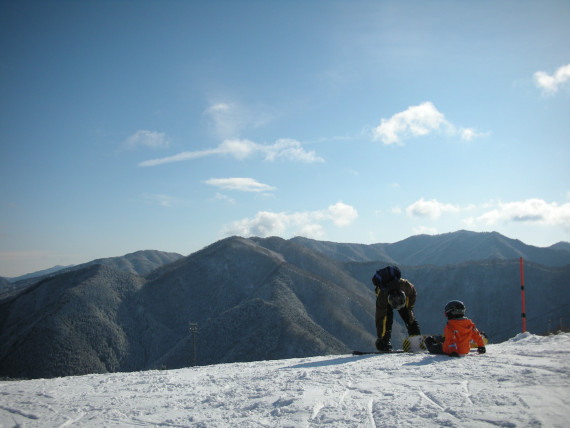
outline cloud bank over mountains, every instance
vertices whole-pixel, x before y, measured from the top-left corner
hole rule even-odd
[[[463,222],[468,226],[483,225],[489,226],[502,222],[524,222],[537,223],[556,226],[570,227],[570,203],[560,205],[556,203],[549,203],[541,199],[535,198],[522,201],[507,202],[495,201],[480,207],[471,204],[465,207],[441,202],[435,199],[427,200],[421,199],[406,207],[406,214],[412,217],[423,217],[435,220],[447,213],[456,213],[469,212],[477,209],[485,211],[481,215],[463,218]]]
[[[251,218],[246,218],[230,223],[223,228],[223,236],[230,236],[237,235],[245,237],[257,236],[261,237],[276,236],[293,236],[297,235],[314,238],[322,237],[324,233],[322,223],[327,222],[331,222],[338,227],[344,227],[349,225],[357,219],[358,213],[356,209],[352,206],[340,201],[324,210],[293,212],[295,213],[279,212],[261,211]]]
[[[422,198],[403,209],[393,208],[392,214],[398,216],[404,214],[412,218],[423,219],[434,222],[448,215],[463,215],[461,221],[466,227],[483,228],[501,223],[518,223],[523,222],[570,228],[570,203],[563,204],[549,203],[541,199],[533,199],[511,202],[493,201],[482,206],[471,204],[464,206],[441,202],[436,199],[427,200]],[[275,236],[289,237],[302,236],[317,239],[325,236],[324,227],[325,223],[331,223],[340,228],[348,226],[357,221],[359,215],[356,207],[340,201],[325,209],[312,211],[284,212],[260,211],[253,216],[232,222],[222,227],[221,236],[237,235],[245,237],[258,236],[262,237]],[[424,225],[416,228],[418,233],[434,234],[439,233],[436,227]],[[258,183],[251,186],[255,189],[257,185],[263,189],[266,185]],[[244,180],[244,186],[247,187],[249,180]],[[482,214],[473,215],[474,211]],[[250,190],[239,189],[245,191],[258,191]]]
[[[548,203],[541,199],[535,198],[517,202],[498,202],[496,207],[471,221],[489,225],[494,225],[500,222],[527,222],[558,226],[570,228],[570,203],[559,205],[556,203]]]

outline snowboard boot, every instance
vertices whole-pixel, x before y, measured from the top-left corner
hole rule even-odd
[[[390,342],[390,337],[386,335],[382,338],[377,339],[375,344],[378,351],[383,352],[388,352],[392,351],[392,346]]]

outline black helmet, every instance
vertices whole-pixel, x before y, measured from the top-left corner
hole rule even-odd
[[[444,311],[447,318],[449,319],[460,318],[464,316],[466,311],[466,308],[463,302],[456,300],[452,300],[446,304]]]
[[[399,289],[391,289],[388,295],[388,302],[394,309],[398,310],[402,308],[406,305],[406,297],[405,292]]]

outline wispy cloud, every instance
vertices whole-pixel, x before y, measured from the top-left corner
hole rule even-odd
[[[395,114],[389,119],[382,118],[379,126],[373,129],[373,139],[382,141],[385,145],[396,144],[402,145],[404,139],[419,137],[427,135],[431,133],[443,133],[449,135],[457,135],[462,139],[468,141],[478,136],[483,135],[470,128],[458,128],[446,119],[444,115],[430,102],[425,102],[419,105],[410,107],[406,110]]]
[[[291,139],[279,139],[274,144],[268,145],[258,144],[246,139],[228,139],[215,148],[197,151],[188,151],[180,153],[176,155],[143,161],[138,165],[144,167],[155,166],[170,163],[190,160],[210,156],[231,156],[238,160],[243,160],[258,154],[264,155],[266,161],[273,161],[280,159],[309,163],[324,162],[324,159],[316,155],[314,151],[306,151],[298,141]]]
[[[260,109],[252,109],[238,104],[234,102],[218,102],[212,104],[204,111],[203,116],[207,120],[210,130],[217,138],[222,139],[234,138],[238,137],[244,129],[253,128],[258,128],[270,121],[272,116],[266,110]]]
[[[262,146],[264,145],[257,145],[257,147],[261,152],[265,154],[265,159],[269,161],[274,161],[277,159],[282,159],[292,161],[298,161],[308,163],[324,162],[323,158],[317,156],[314,151],[307,152],[302,147],[301,143],[292,139],[279,139],[272,145]]]
[[[146,130],[139,130],[134,134],[128,137],[125,141],[121,143],[121,150],[128,150],[133,149],[138,147],[161,148],[169,148],[169,142],[166,138],[165,134],[157,132]]]
[[[267,192],[275,190],[276,188],[267,184],[261,183],[256,180],[252,178],[245,178],[235,177],[233,178],[212,178],[205,181],[206,184],[228,190],[232,190],[248,192]]]
[[[402,210],[400,206],[393,206],[390,211],[393,215],[394,214],[398,215],[402,213]]]
[[[230,204],[234,204],[236,203],[235,199],[232,198],[224,194],[217,192],[216,191],[215,197],[211,199],[215,201],[222,201],[226,202]]]
[[[299,235],[314,238],[322,238],[324,233],[322,223],[329,221],[339,227],[347,226],[354,222],[358,216],[357,209],[340,201],[324,210],[289,213],[283,212],[276,213],[267,211],[258,212],[253,218],[246,218],[232,223],[226,226],[223,231],[223,235],[258,236],[264,237],[271,236],[290,236]]]
[[[537,87],[542,89],[545,94],[553,94],[557,92],[560,86],[561,86],[570,80],[570,64],[567,64],[558,68],[554,74],[550,75],[543,71],[539,71],[535,72],[533,76],[535,83]]]
[[[422,197],[421,199],[415,202],[406,208],[406,212],[409,216],[414,217],[428,217],[434,220],[439,218],[443,213],[448,212],[460,212],[460,207],[455,205],[443,203],[440,202],[435,199],[425,201]]]
[[[560,205],[554,202],[549,203],[541,199],[534,198],[523,201],[510,202],[504,203],[499,201],[496,207],[477,217],[473,217],[465,219],[465,223],[469,225],[481,224],[488,225],[493,225],[501,222],[534,223],[555,226],[561,226],[565,228],[570,228],[570,203]]]
[[[145,203],[152,205],[158,205],[164,207],[170,207],[174,205],[176,201],[176,199],[172,197],[167,195],[157,194],[144,194],[142,196]]]
[[[244,126],[239,114],[233,106],[227,103],[216,103],[206,109],[203,114],[207,119],[211,129],[216,136],[222,139],[236,137]]]

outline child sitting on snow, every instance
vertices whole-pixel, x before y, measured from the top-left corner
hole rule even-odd
[[[430,353],[439,354],[446,354],[450,356],[460,356],[470,353],[471,340],[475,341],[478,347],[478,352],[481,354],[486,352],[485,343],[483,337],[471,320],[465,317],[466,308],[462,301],[453,300],[446,304],[444,311],[448,321],[444,329],[444,342],[442,343],[435,336],[430,336],[425,339],[425,345]]]

